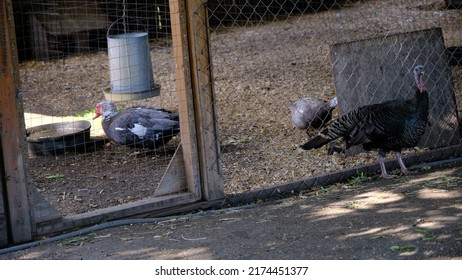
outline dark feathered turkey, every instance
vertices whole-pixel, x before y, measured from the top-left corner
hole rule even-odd
[[[332,116],[332,112],[337,105],[337,97],[334,97],[332,100],[328,101],[315,98],[302,98],[292,103],[289,107],[292,113],[291,118],[293,125],[297,128],[302,130],[306,130],[311,128],[316,129],[320,128],[326,124],[331,120]]]
[[[406,175],[407,169],[402,160],[401,155],[401,149],[415,147],[420,140],[426,129],[429,107],[428,94],[423,79],[423,66],[420,65],[414,68],[414,76],[417,86],[414,98],[403,101],[394,100],[378,104],[368,105],[355,109],[342,116],[308,142],[301,146],[302,149],[308,150],[321,147],[333,140],[342,137],[346,140],[346,148],[355,145],[361,144],[365,150],[378,149],[379,161],[382,178],[389,178],[394,177],[387,174],[384,163],[384,158],[388,152],[394,151],[402,173]]]
[[[97,104],[95,118],[102,116],[102,127],[107,136],[112,140],[122,145],[143,148],[158,148],[164,145],[180,132],[178,114],[162,109],[144,106],[134,107],[128,108],[118,113],[115,103],[108,101],[103,101]]]

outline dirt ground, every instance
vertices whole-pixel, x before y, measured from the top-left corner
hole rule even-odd
[[[408,176],[389,180],[376,180],[368,182],[352,181],[348,184],[341,184],[281,200],[235,208],[196,213],[174,217],[166,221],[145,223],[131,223],[86,234],[0,255],[1,260],[14,259],[173,259],[424,259],[462,259],[462,164],[423,168]]]

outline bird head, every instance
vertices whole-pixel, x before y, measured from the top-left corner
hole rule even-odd
[[[95,114],[96,115],[92,118],[95,119],[101,116],[104,118],[113,113],[117,111],[115,103],[114,103],[110,101],[106,100],[100,102],[96,105]]]
[[[423,79],[424,70],[424,66],[422,65],[418,65],[414,68],[413,75],[414,73],[414,78],[417,85],[417,86],[421,92],[425,91],[426,89]]]

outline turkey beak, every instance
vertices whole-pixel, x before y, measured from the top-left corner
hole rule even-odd
[[[101,116],[100,112],[96,112],[94,118],[93,116],[93,120]]]

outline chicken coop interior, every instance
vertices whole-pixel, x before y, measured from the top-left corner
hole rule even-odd
[[[417,145],[402,149],[403,160],[408,168],[428,163],[459,158],[462,153],[460,116],[462,103],[462,1],[440,0],[411,1],[399,0],[329,0],[307,1],[241,0],[160,0],[152,1],[130,0],[24,0],[18,1],[2,0],[2,18],[0,78],[4,87],[1,100],[2,180],[0,199],[0,246],[26,241],[34,237],[120,218],[158,216],[210,207],[224,207],[294,194],[358,177],[377,178],[380,174],[377,150],[367,151],[358,146],[346,149],[341,138],[315,149],[304,150],[299,147],[324,130],[330,123],[356,108],[367,105],[411,99],[416,91],[415,67],[421,64],[429,100],[428,117],[423,135]],[[294,118],[304,110],[327,110],[320,123],[308,125],[294,122]],[[389,174],[399,175],[400,167],[393,153],[387,153],[385,164]],[[143,140],[143,145],[131,145],[134,138]],[[111,101],[114,106],[96,105],[103,101]],[[403,110],[396,110],[392,115],[404,115]],[[12,138],[14,132],[25,137]]]

